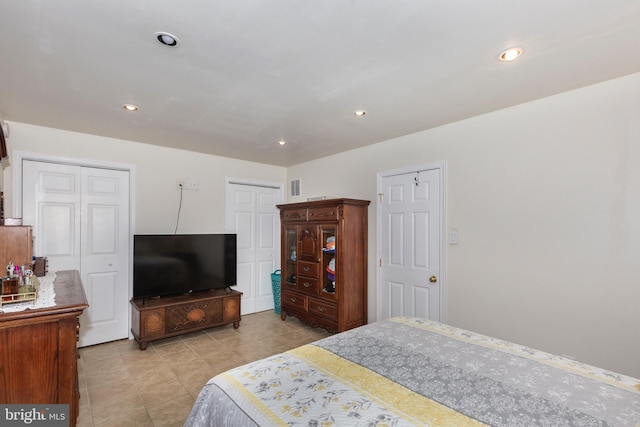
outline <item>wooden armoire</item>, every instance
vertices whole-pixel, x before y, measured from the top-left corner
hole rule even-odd
[[[322,327],[331,332],[341,332],[367,323],[367,283],[368,209],[369,201],[341,198],[279,205],[281,222],[281,317],[284,321],[287,315],[291,315],[308,325]]]

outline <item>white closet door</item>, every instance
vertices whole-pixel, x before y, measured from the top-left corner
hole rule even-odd
[[[226,232],[237,233],[238,281],[236,290],[243,292],[241,303],[241,315],[273,309],[274,305],[271,281],[271,273],[280,267],[280,245],[279,210],[275,207],[280,201],[281,190],[277,188],[232,183],[228,183],[226,189]]]
[[[23,164],[23,220],[25,224],[34,226],[34,255],[48,257],[50,272],[73,269],[80,272],[89,306],[81,318],[80,347],[128,337],[128,333],[129,221],[129,172],[25,160]]]
[[[50,163],[46,163],[24,160],[23,165],[23,224],[34,226],[34,254],[38,256],[46,256],[48,260],[48,267],[51,272],[66,270],[80,270],[80,217],[81,213],[80,190],[80,167]]]
[[[80,321],[84,321],[80,335],[80,347],[128,337],[128,299],[129,253],[128,249],[129,235],[129,173],[124,171],[89,168],[83,167],[81,173],[82,182],[81,189],[81,275],[89,305]]]

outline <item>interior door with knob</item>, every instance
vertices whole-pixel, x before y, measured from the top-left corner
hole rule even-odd
[[[439,321],[443,321],[442,304],[443,291],[440,277],[441,227],[440,168],[385,176],[381,178],[380,193],[380,222],[381,238],[380,281],[379,306],[381,319],[397,316],[413,316]]]

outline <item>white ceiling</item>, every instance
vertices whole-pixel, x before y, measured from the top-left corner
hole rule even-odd
[[[278,165],[287,166],[401,136],[509,106],[640,71],[640,0],[196,0],[180,1],[154,0],[0,0],[0,118],[9,120]],[[511,64],[496,60],[502,49],[514,46],[522,47],[525,55]],[[160,30],[176,35],[182,43],[176,48],[163,47],[153,36]],[[138,104],[140,110],[130,114],[121,107],[126,103]],[[352,111],[366,109],[367,115],[358,119]],[[283,148],[275,143],[281,138],[289,142]]]

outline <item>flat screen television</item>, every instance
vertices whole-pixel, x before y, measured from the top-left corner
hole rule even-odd
[[[207,290],[225,288],[236,285],[237,273],[237,264],[236,253],[237,238],[236,234],[174,234],[170,235],[134,235],[133,262],[133,298],[145,298],[184,294]]]

